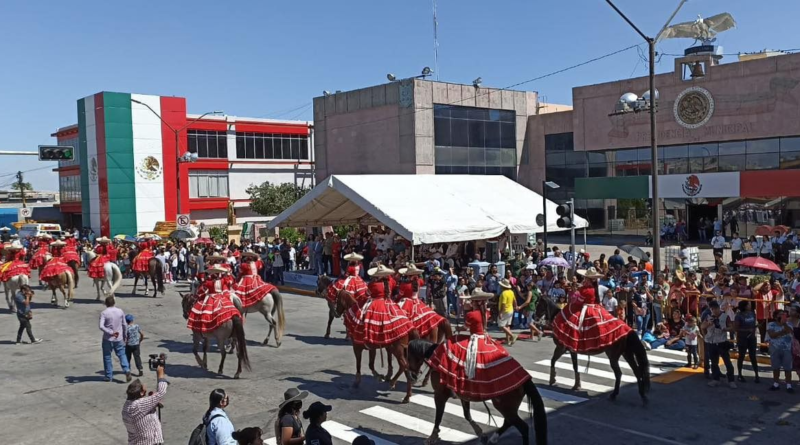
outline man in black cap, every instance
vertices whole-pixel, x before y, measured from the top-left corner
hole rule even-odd
[[[310,424],[306,431],[305,440],[307,445],[333,445],[331,435],[320,425],[327,420],[327,413],[332,410],[332,406],[321,403],[318,401],[311,404],[307,410],[303,412],[303,418],[309,420]]]

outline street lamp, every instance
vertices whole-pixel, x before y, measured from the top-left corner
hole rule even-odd
[[[546,196],[548,188],[557,189],[561,187],[558,184],[552,181],[548,181],[544,180],[542,189],[543,207],[543,213],[544,221],[543,228],[544,226],[543,237],[544,250],[543,254],[546,259],[547,255],[547,200]]]
[[[165,125],[174,133],[175,139],[176,154],[180,152],[180,133],[191,125],[208,115],[221,115],[225,113],[222,111],[212,111],[204,113],[191,121],[182,127],[176,129],[166,121],[152,108],[147,104],[138,100],[131,98],[131,101],[145,107],[153,113]],[[176,167],[176,187],[178,208],[177,213],[182,215],[183,211],[183,206],[180,189],[180,169]],[[176,157],[176,166],[186,162],[195,162],[197,159],[197,154],[188,152],[187,148],[187,152]]]
[[[647,107],[650,119],[650,133],[651,157],[653,165],[651,177],[652,201],[652,225],[651,229],[653,236],[653,263],[655,274],[660,273],[660,226],[659,215],[658,166],[656,123],[656,103],[658,99],[658,92],[655,87],[655,46],[660,36],[687,0],[682,0],[655,38],[649,37],[642,32],[634,23],[617,8],[611,0],[605,0],[648,44],[649,56],[649,92],[655,92],[651,101],[648,93]]]

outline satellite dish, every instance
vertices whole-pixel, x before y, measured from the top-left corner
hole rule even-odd
[[[649,102],[650,100],[650,92],[649,90],[645,92],[641,97],[645,102]],[[655,100],[657,101],[660,99],[659,92],[656,88],[655,93]]]
[[[624,93],[620,98],[620,102],[631,106],[637,102],[639,98],[636,94],[632,93]]]

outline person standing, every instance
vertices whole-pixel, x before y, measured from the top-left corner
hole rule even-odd
[[[792,381],[792,345],[793,331],[792,327],[787,324],[787,313],[780,309],[776,309],[772,315],[773,321],[769,322],[767,329],[770,338],[769,347],[770,359],[773,376],[773,384],[769,389],[777,392],[780,388],[780,371],[783,369],[785,376],[786,391],[793,394]]]
[[[711,365],[712,379],[707,386],[715,387],[719,385],[721,374],[719,363],[721,357],[726,367],[726,374],[728,381],[729,387],[733,389],[737,387],[734,381],[734,369],[729,354],[728,344],[729,321],[727,315],[721,311],[719,303],[712,300],[708,305],[710,310],[710,314],[701,325],[701,330],[703,334]]]
[[[738,269],[738,267],[734,265],[742,258],[741,254],[743,245],[743,240],[739,236],[738,232],[734,232],[732,235],[731,246],[731,261],[734,266]]]
[[[139,372],[138,377],[143,376],[143,368],[140,353],[140,343],[145,337],[138,324],[134,324],[134,316],[131,314],[126,314],[125,319],[127,324],[126,333],[126,340],[125,351],[127,360],[130,366],[132,356]]]
[[[108,382],[112,381],[113,373],[113,364],[111,355],[113,351],[117,355],[124,373],[125,373],[127,382],[131,382],[131,375],[128,361],[125,354],[125,338],[127,331],[127,325],[124,312],[115,306],[115,299],[112,295],[105,298],[106,309],[100,313],[99,328],[103,332],[102,345],[103,358],[104,362],[105,381]]]
[[[16,312],[19,325],[16,341],[17,345],[21,344],[22,333],[26,330],[31,344],[37,344],[42,342],[43,340],[39,338],[35,338],[33,334],[31,325],[32,313],[30,309],[30,302],[34,294],[34,292],[29,285],[22,285],[14,297],[16,306]]]
[[[158,409],[166,393],[168,385],[163,365],[156,369],[158,382],[157,392],[147,395],[147,390],[144,384],[138,379],[130,383],[126,391],[127,399],[122,408],[122,419],[127,431],[128,445],[159,445],[164,443]]]
[[[314,248],[315,258],[315,270],[317,275],[321,275],[326,274],[326,270],[324,264],[324,247],[325,245],[322,236],[318,235],[315,238]],[[367,256],[365,254],[365,262]],[[370,263],[366,263],[367,266]]]
[[[512,333],[510,328],[513,318],[515,303],[515,294],[511,282],[507,279],[503,278],[498,284],[502,291],[501,291],[498,302],[498,327],[505,333],[507,346],[513,346],[518,337]]]
[[[224,410],[229,404],[229,398],[224,389],[215,389],[210,393],[209,400],[209,407],[202,420],[203,424],[206,425],[206,445],[236,445],[236,440],[232,437],[235,429],[227,414]]]
[[[303,412],[303,418],[309,420],[309,425],[306,431],[305,442],[308,445],[333,445],[332,438],[329,432],[322,427],[322,423],[327,420],[327,413],[332,410],[332,406],[321,403],[318,401],[311,404],[307,410]]]
[[[723,258],[725,243],[725,239],[722,235],[721,231],[716,231],[714,236],[711,240],[712,249],[714,257],[718,257],[721,259]]]
[[[745,383],[746,381],[742,374],[743,366],[746,354],[749,358],[755,374],[754,383],[760,383],[758,369],[756,331],[757,323],[756,316],[749,301],[740,301],[738,304],[738,311],[735,316],[734,323],[734,330],[736,334],[736,342],[738,353],[737,363],[738,381]]]
[[[301,391],[296,388],[291,388],[284,392],[284,400],[279,406],[278,414],[274,424],[277,445],[300,445],[304,444],[305,438],[303,431],[302,421],[299,417],[302,407],[302,400],[308,396],[308,391]]]
[[[706,230],[706,219],[701,217],[698,222],[697,228],[698,228],[699,243],[705,243],[707,239]]]
[[[334,242],[333,235],[330,231],[329,233],[327,233],[323,243],[322,268],[322,274],[328,274],[328,275],[332,273],[332,266],[333,250]]]

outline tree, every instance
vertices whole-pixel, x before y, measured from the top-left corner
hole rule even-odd
[[[26,191],[33,190],[31,183],[27,182],[21,182],[23,183],[15,182],[10,187],[14,190],[24,190]]]
[[[260,185],[252,185],[246,189],[251,201],[250,208],[257,213],[263,215],[272,216],[277,215],[285,210],[311,190],[311,187],[304,187],[289,183],[273,184],[267,181]]]

